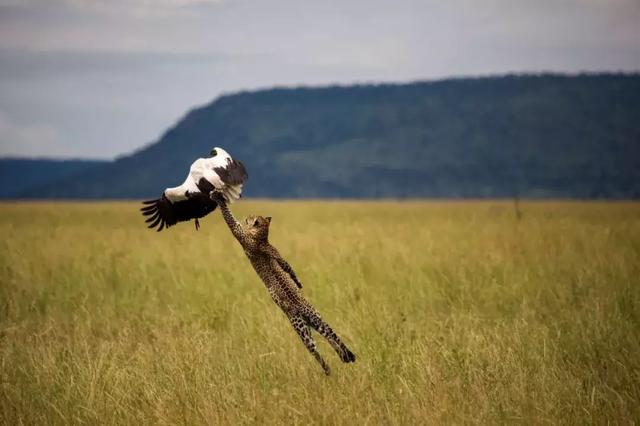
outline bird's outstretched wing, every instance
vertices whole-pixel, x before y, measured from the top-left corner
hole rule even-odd
[[[221,178],[219,179],[227,185],[242,185],[247,180],[248,176],[244,165],[241,161],[229,158],[228,157],[226,166],[216,167],[212,170]]]
[[[202,218],[214,210],[218,205],[208,197],[208,195],[199,192],[194,194],[188,199],[180,201],[172,202],[163,194],[161,198],[153,200],[143,201],[145,206],[141,208],[142,214],[148,217],[145,222],[149,223],[148,228],[157,228],[158,232],[179,222]]]

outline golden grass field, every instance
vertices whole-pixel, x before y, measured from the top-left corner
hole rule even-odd
[[[204,220],[198,233],[191,222],[157,234],[145,228],[136,203],[0,203],[0,421],[4,424],[310,424],[424,424],[497,423],[628,424],[640,422],[640,203],[524,202],[519,221],[510,202],[276,202],[247,200],[232,206],[238,218],[251,213],[272,215],[271,241],[294,267],[304,285],[304,293],[358,357],[356,364],[343,365],[328,344],[317,336],[321,352],[333,368],[333,376],[326,377],[269,296],[217,211]]]

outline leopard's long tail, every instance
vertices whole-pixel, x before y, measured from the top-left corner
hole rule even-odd
[[[306,315],[305,318],[309,326],[310,326],[320,333],[324,337],[325,337],[337,353],[342,361],[346,363],[355,362],[356,357],[353,353],[339,338],[325,321],[315,312]]]

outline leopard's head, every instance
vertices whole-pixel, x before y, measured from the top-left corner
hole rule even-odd
[[[247,233],[253,238],[257,240],[268,240],[269,227],[271,222],[272,217],[254,216],[250,216],[245,219],[245,229]]]

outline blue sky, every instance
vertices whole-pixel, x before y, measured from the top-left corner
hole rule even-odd
[[[640,71],[640,0],[493,0],[405,1],[355,0],[351,1],[249,0],[0,0],[0,156],[114,158],[154,141],[191,108],[210,101],[222,93],[279,85],[318,85],[336,83],[401,81],[520,72]]]

